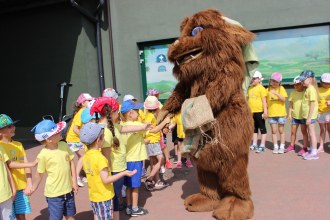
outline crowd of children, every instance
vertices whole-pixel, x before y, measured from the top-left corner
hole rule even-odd
[[[265,145],[267,132],[265,122],[267,118],[270,125],[273,145],[273,154],[281,154],[291,152],[295,150],[295,146],[297,130],[300,124],[303,140],[303,146],[297,154],[307,160],[318,160],[318,153],[324,152],[324,146],[326,133],[330,134],[330,73],[326,73],[322,74],[320,83],[322,87],[318,88],[314,72],[310,70],[305,70],[300,75],[295,77],[292,84],[294,88],[289,97],[289,102],[288,115],[286,109],[286,101],[288,97],[286,90],[281,84],[282,80],[282,74],[278,72],[273,73],[269,80],[269,85],[267,89],[262,86],[261,81],[263,80],[262,75],[259,71],[255,72],[251,81],[251,85],[247,93],[247,100],[253,115],[254,123],[254,131],[252,143],[250,149],[260,153],[265,151]],[[291,122],[291,130],[290,145],[285,149],[285,133],[284,129],[287,119]],[[317,137],[315,125],[318,121],[320,128],[320,136],[319,147],[317,150]],[[261,134],[261,142],[259,146],[257,144],[259,130]],[[280,144],[278,144],[277,133],[279,133],[280,140]]]
[[[147,97],[144,103],[138,103],[133,95],[125,95],[122,105],[117,102],[118,94],[114,89],[109,88],[103,91],[102,97],[94,98],[87,93],[80,94],[74,106],[73,117],[69,122],[60,122],[56,123],[52,120],[44,119],[38,123],[31,131],[34,133],[35,139],[44,146],[33,162],[28,162],[22,143],[13,140],[15,133],[15,122],[9,116],[4,114],[0,115],[0,176],[2,184],[0,184],[0,219],[10,219],[26,220],[25,215],[31,212],[31,209],[28,196],[32,195],[37,189],[45,173],[47,174],[44,192],[48,205],[49,215],[49,220],[61,220],[64,215],[67,220],[74,219],[76,212],[75,200],[74,198],[79,186],[88,185],[90,205],[94,215],[94,219],[119,219],[123,194],[126,194],[126,213],[131,216],[138,216],[147,214],[148,210],[138,206],[139,190],[141,183],[141,179],[144,175],[145,160],[149,159],[151,168],[144,181],[145,188],[150,191],[164,189],[169,185],[162,176],[165,168],[170,169],[172,165],[169,159],[169,153],[166,146],[166,135],[171,128],[177,127],[178,138],[179,144],[184,136],[183,128],[181,128],[180,115],[168,115],[158,126],[156,122],[157,115],[162,106],[158,99],[159,92],[154,89],[148,90]],[[177,168],[181,168],[180,149],[175,150],[178,155]],[[187,168],[193,166],[188,157],[186,164]],[[32,178],[31,168],[37,166],[36,171]],[[74,152],[79,160],[74,163]]]

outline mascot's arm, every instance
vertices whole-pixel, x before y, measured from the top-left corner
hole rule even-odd
[[[172,94],[166,102],[160,111],[157,117],[157,124],[158,124],[162,121],[163,121],[167,114],[170,113],[176,114],[177,112],[181,111],[181,107],[185,99],[189,98],[190,92],[190,88],[188,88],[181,82],[179,82],[174,89]]]

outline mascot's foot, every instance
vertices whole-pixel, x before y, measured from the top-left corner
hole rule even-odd
[[[243,200],[233,196],[229,196],[222,199],[219,204],[218,208],[213,212],[213,217],[217,219],[224,220],[243,220],[253,218],[254,208],[252,200]]]
[[[194,194],[189,196],[185,199],[184,203],[186,210],[190,211],[191,212],[204,212],[211,211],[215,210],[218,206],[220,201],[218,200],[212,200],[208,197],[199,193],[198,194]]]

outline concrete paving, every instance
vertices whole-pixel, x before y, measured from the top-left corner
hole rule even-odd
[[[330,219],[330,174],[329,170],[330,164],[330,147],[328,143],[325,148],[326,152],[321,154],[319,160],[311,161],[305,161],[293,152],[281,155],[274,155],[270,149],[263,153],[259,154],[250,151],[250,159],[248,168],[253,199],[255,207],[255,214],[253,219],[258,220],[290,220],[294,219],[307,220],[325,220]],[[183,204],[184,198],[191,194],[199,192],[195,168],[190,168],[184,167],[180,169],[167,170],[165,176],[170,184],[168,188],[158,191],[150,192],[141,186],[139,205],[147,209],[149,214],[137,218],[143,220],[155,220],[182,219],[197,220],[212,219],[211,212],[199,213],[190,213],[185,210]],[[27,219],[44,220],[48,219],[47,203],[43,195],[44,180],[38,190],[30,197],[33,213],[27,215]],[[76,201],[77,212],[76,219],[81,220],[93,219],[91,210],[89,206],[87,191],[87,186],[80,188]],[[26,144],[27,148],[28,160],[33,160],[41,149],[35,142]],[[121,219],[126,220],[131,218],[121,211]],[[271,144],[268,140],[267,147],[271,148]],[[169,145],[170,150],[173,149],[173,145]],[[301,146],[301,139],[298,145]],[[296,147],[298,152],[300,147]]]

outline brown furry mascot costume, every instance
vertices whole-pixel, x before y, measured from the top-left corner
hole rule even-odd
[[[167,100],[158,117],[159,122],[169,113],[175,113],[179,112],[184,101],[189,98],[205,95],[211,107],[218,126],[219,133],[212,129],[206,133],[211,137],[221,140],[218,144],[205,144],[195,160],[200,188],[200,193],[190,195],[185,199],[184,204],[187,210],[195,212],[214,211],[213,216],[218,219],[248,219],[252,217],[254,210],[247,171],[249,147],[253,131],[253,119],[242,91],[242,85],[245,74],[245,65],[242,53],[242,47],[250,43],[254,39],[255,35],[242,27],[231,23],[217,11],[209,9],[184,19],[180,27],[181,35],[170,47],[168,53],[169,60],[174,63],[173,74],[179,80],[171,97]]]

